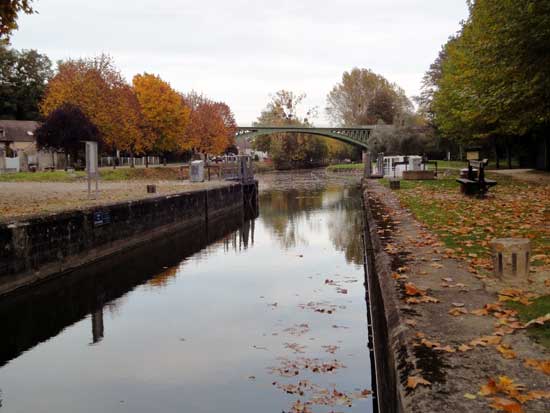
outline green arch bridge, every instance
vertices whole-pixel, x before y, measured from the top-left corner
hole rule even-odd
[[[375,126],[341,127],[329,128],[306,127],[288,126],[282,126],[278,127],[274,126],[252,126],[248,127],[237,127],[236,137],[244,137],[248,139],[254,138],[258,136],[267,135],[277,133],[298,133],[322,136],[338,140],[339,141],[361,147],[366,151],[367,145],[367,141],[372,131],[377,127]]]

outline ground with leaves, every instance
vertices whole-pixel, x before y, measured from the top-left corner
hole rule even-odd
[[[545,217],[550,191],[548,186],[509,182],[501,182],[490,198],[485,200],[463,198],[453,180],[449,179],[427,183],[402,182],[402,190],[395,194],[377,182],[369,181],[366,195],[372,218],[371,234],[378,238],[377,263],[387,263],[386,269],[376,265],[387,311],[395,312],[386,316],[398,318],[388,328],[396,366],[401,380],[398,386],[405,406],[410,411],[498,411],[521,412],[550,410],[549,373],[549,350],[528,336],[529,329],[546,329],[549,319],[535,311],[531,320],[518,313],[518,305],[543,311],[545,307],[538,302],[549,292],[548,221]],[[533,240],[533,271],[530,281],[506,286],[492,278],[489,251],[489,239],[505,236],[527,236]]]
[[[131,201],[158,196],[217,187],[232,184],[225,181],[215,181],[200,183],[191,183],[187,181],[158,181],[153,179],[149,181],[132,181],[100,182],[99,196],[95,199],[88,199],[87,186],[86,181],[80,182],[0,182],[0,222],[30,216],[55,213],[68,210],[78,209],[124,201]],[[146,184],[157,184],[157,194],[148,194],[146,190]]]

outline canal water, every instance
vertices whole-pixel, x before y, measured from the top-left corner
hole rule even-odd
[[[248,219],[240,213],[230,219],[137,250],[0,301],[0,322],[3,330],[0,342],[0,412],[174,412],[243,413],[274,412],[372,412],[371,379],[362,252],[360,191],[354,184],[321,182],[315,176],[316,186],[308,185],[308,178],[287,176],[281,182],[271,179],[260,193],[260,217]]]

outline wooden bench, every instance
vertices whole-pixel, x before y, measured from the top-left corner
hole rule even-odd
[[[483,197],[491,187],[496,185],[498,183],[493,180],[489,180],[485,179],[485,168],[488,164],[488,159],[484,159],[481,161],[468,161],[468,172],[466,178],[460,178],[455,180],[461,184],[461,192],[467,195],[476,195],[479,197]],[[473,170],[476,168],[477,172]]]

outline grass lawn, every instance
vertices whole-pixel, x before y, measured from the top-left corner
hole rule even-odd
[[[179,168],[169,167],[134,168],[100,169],[100,174],[101,180],[108,181],[141,180],[149,180],[153,179],[162,180],[176,180],[179,176]],[[48,172],[27,172],[0,174],[0,182],[73,182],[85,179],[86,175],[85,171],[78,171],[68,172],[60,170]]]
[[[532,243],[531,265],[534,273],[546,274],[550,273],[550,185],[515,181],[508,177],[497,176],[497,186],[491,189],[486,199],[471,198],[461,194],[455,178],[445,178],[429,181],[401,181],[401,189],[395,191],[402,205],[411,210],[417,219],[438,235],[444,246],[448,255],[467,261],[470,271],[481,276],[489,275],[492,271],[490,241],[495,238],[530,238]],[[514,308],[518,310],[523,321],[529,321],[550,312],[550,288],[546,287],[546,291],[536,291],[543,296],[529,306],[513,303]],[[529,329],[529,334],[550,347],[550,325],[535,327]],[[382,184],[389,186],[388,180],[383,179]],[[550,284],[550,277],[547,277],[547,285]]]
[[[550,313],[550,296],[546,295],[534,300],[533,304],[527,306],[516,302],[509,302],[508,306],[514,310],[518,311],[520,320],[525,323],[544,315]],[[529,336],[541,344],[550,349],[550,324],[546,323],[545,325],[530,327],[527,331]]]
[[[336,172],[348,170],[361,170],[365,167],[363,163],[350,163],[348,164],[337,164],[331,165],[326,168],[328,172]]]

